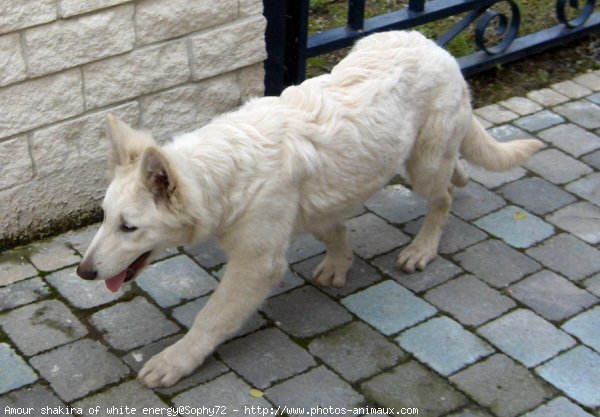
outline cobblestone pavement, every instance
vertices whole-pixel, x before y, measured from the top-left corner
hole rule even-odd
[[[476,417],[600,417],[600,91],[600,71],[480,109],[476,112],[491,133],[501,141],[536,136],[548,146],[520,168],[504,173],[489,173],[470,167],[471,183],[458,192],[440,247],[440,255],[425,271],[406,276],[393,268],[394,258],[420,226],[425,209],[424,202],[402,186],[392,184],[371,198],[347,223],[356,258],[345,289],[315,288],[307,279],[324,254],[322,245],[309,236],[300,236],[289,249],[290,270],[238,336],[223,344],[197,372],[170,388],[151,391],[134,380],[137,370],[154,354],[181,337],[218,283],[225,257],[212,242],[167,251],[134,282],[113,295],[100,283],[88,283],[76,277],[75,267],[97,227],[93,226],[2,253],[0,262],[0,414],[11,415],[11,407],[46,407],[74,407],[70,414],[104,415],[106,406],[136,407],[136,415],[142,415],[143,408],[225,406],[228,415],[245,415],[244,406],[277,407],[347,407],[350,414],[365,414],[355,406],[391,407],[395,410],[377,414],[399,415],[402,407],[418,407],[419,416]],[[180,415],[191,415],[194,410],[181,408]]]

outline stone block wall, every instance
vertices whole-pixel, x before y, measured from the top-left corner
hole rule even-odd
[[[150,130],[161,143],[174,133],[188,131],[201,126],[218,114],[236,107],[251,96],[263,94],[263,62],[266,57],[264,37],[265,25],[261,0],[4,0],[0,22],[0,249],[14,243],[82,224],[96,216],[106,186],[105,171],[107,145],[104,130],[104,115],[111,112],[133,125]]]

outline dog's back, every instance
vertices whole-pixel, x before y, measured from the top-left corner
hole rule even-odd
[[[332,210],[337,217],[342,209],[350,209],[361,202],[392,178],[407,161],[419,137],[422,127],[433,114],[445,120],[444,129],[459,125],[456,129],[466,131],[470,126],[472,116],[467,88],[455,60],[446,52],[417,32],[386,32],[367,37],[358,42],[350,54],[337,65],[330,74],[308,80],[300,85],[285,89],[280,100],[281,104],[295,109],[304,121],[313,124],[312,135],[302,135],[306,130],[298,132],[299,141],[308,141],[317,151],[319,173],[303,181],[303,195],[310,196],[302,203],[308,218],[321,217]],[[433,147],[447,147],[447,143],[432,143]],[[454,146],[458,150],[460,138],[456,137]],[[329,184],[336,184],[335,190]]]

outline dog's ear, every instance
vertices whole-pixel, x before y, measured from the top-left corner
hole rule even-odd
[[[110,142],[109,163],[111,168],[118,166],[124,166],[132,164],[139,158],[144,150],[150,146],[156,145],[154,141],[148,133],[136,130],[132,128],[112,114],[106,115],[107,129],[107,134]]]
[[[159,148],[153,146],[145,149],[142,156],[141,171],[142,180],[147,189],[153,194],[155,202],[169,202],[172,198],[175,192],[177,184],[176,176],[166,156]]]

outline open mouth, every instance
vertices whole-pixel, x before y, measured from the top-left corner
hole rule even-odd
[[[149,251],[144,253],[140,256],[131,264],[124,270],[118,274],[105,280],[106,287],[113,292],[117,292],[123,283],[131,280],[142,270],[146,263],[152,251]]]

